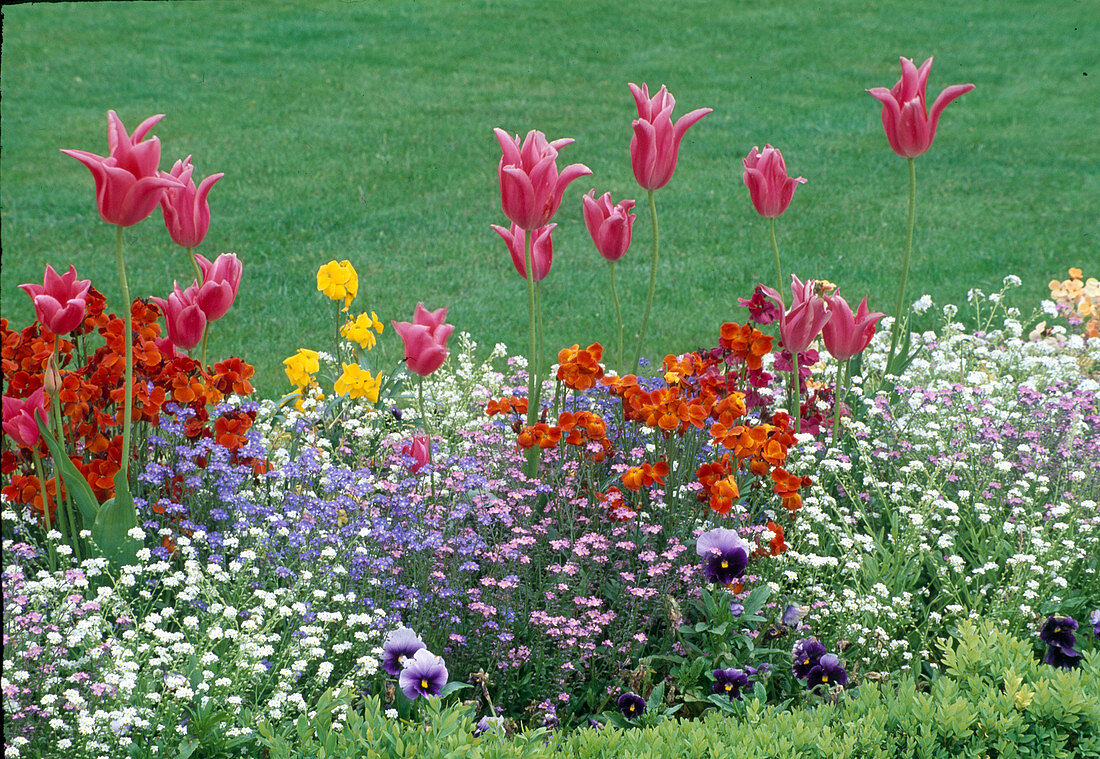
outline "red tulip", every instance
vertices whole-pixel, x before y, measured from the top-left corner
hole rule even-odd
[[[2,402],[2,428],[18,445],[30,448],[36,446],[40,439],[40,434],[35,420],[36,416],[42,420],[45,425],[47,421],[47,412],[44,388],[40,388],[26,399],[19,399],[3,395]]]
[[[865,296],[854,315],[849,305],[841,295],[833,295],[825,298],[832,316],[822,329],[822,335],[826,348],[833,357],[839,361],[844,361],[862,352],[873,338],[878,320],[885,314],[877,312],[869,312]]]
[[[930,113],[926,107],[926,84],[933,58],[929,57],[918,70],[912,60],[901,57],[902,77],[892,89],[881,87],[872,88],[867,91],[883,104],[882,123],[891,148],[902,157],[913,158],[926,152],[932,144],[940,115],[949,103],[974,88],[973,84],[952,85],[943,90],[932,105]]]
[[[202,310],[208,322],[213,322],[224,316],[232,305],[238,293],[243,270],[243,265],[234,253],[220,254],[213,263],[200,254],[194,254],[202,273],[203,282],[198,291],[196,302]]]
[[[160,202],[165,189],[179,186],[180,182],[172,177],[158,174],[160,151],[159,138],[154,137],[146,141],[142,139],[163,114],[156,115],[145,120],[130,137],[114,111],[108,111],[109,126],[108,135],[110,154],[106,157],[78,150],[61,150],[66,154],[82,162],[92,173],[95,183],[97,208],[104,221],[124,227],[135,225],[146,218]]]
[[[670,180],[676,167],[680,142],[687,129],[713,110],[708,108],[696,109],[683,116],[673,124],[671,117],[676,101],[664,85],[651,99],[645,82],[640,89],[631,82],[629,87],[636,101],[639,118],[633,122],[634,133],[630,147],[632,167],[637,181],[645,190],[656,190],[666,185]]]
[[[789,178],[781,152],[767,144],[761,153],[755,145],[743,161],[744,168],[743,179],[745,186],[749,188],[751,201],[757,212],[765,218],[776,218],[786,210],[792,198],[796,185],[807,181],[804,177]]]
[[[161,172],[162,176],[175,178],[181,184],[166,191],[161,200],[161,207],[166,226],[173,240],[182,247],[191,248],[198,246],[204,238],[208,230],[210,222],[210,211],[207,197],[212,187],[225,174],[217,173],[203,179],[197,188],[192,178],[193,167],[190,163],[191,155],[182,161],[177,161],[170,172]]]
[[[623,257],[628,249],[631,241],[632,227],[637,215],[630,213],[636,202],[632,200],[624,200],[612,206],[610,193],[606,193],[597,200],[595,196],[595,190],[592,190],[582,198],[585,224],[600,255],[612,263]]]
[[[78,280],[74,265],[63,275],[58,275],[51,265],[47,264],[42,285],[30,283],[18,285],[32,298],[37,319],[52,332],[56,334],[67,334],[79,326],[85,314],[87,294],[91,285],[90,280]]]
[[[410,474],[415,474],[430,461],[430,444],[426,436],[414,436],[409,443],[402,446],[401,453],[412,458],[415,462],[407,467]]]
[[[553,254],[551,232],[557,225],[553,223],[536,229],[532,232],[531,247],[531,253],[533,265],[534,281],[538,282],[546,277],[551,267]],[[507,245],[515,268],[521,277],[527,278],[524,244],[524,230],[512,223],[509,230],[497,225],[490,225],[501,237]]]
[[[428,376],[438,369],[448,357],[446,342],[455,326],[443,323],[448,308],[441,308],[430,312],[419,302],[414,314],[413,322],[391,322],[395,330],[402,337],[405,348],[405,361],[410,370],[421,376]]]
[[[793,299],[791,309],[785,311],[782,298],[777,291],[769,287],[761,286],[764,293],[779,307],[780,332],[785,348],[793,354],[803,353],[834,315],[829,309],[824,299],[814,293],[815,280],[800,281],[797,276],[792,275],[792,291]]]
[[[197,283],[193,283],[185,290],[181,291],[177,283],[174,283],[174,291],[166,300],[156,297],[151,298],[164,312],[168,330],[168,338],[174,346],[186,350],[193,349],[201,341],[207,322],[206,314],[198,302],[199,288]]]
[[[556,162],[559,149],[574,141],[569,137],[548,142],[542,132],[533,130],[528,133],[521,146],[518,136],[513,137],[498,127],[494,131],[502,150],[502,157],[498,167],[502,206],[505,215],[522,229],[531,230],[548,224],[559,207],[567,185],[581,176],[592,174],[591,170],[581,164],[568,165],[559,175]]]

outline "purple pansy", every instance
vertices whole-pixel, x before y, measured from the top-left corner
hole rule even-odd
[[[411,701],[420,696],[438,696],[447,683],[449,674],[443,659],[429,652],[426,647],[416,651],[414,655],[404,660],[403,668],[399,676],[399,684],[402,691]]]
[[[811,688],[822,686],[843,685],[847,683],[847,674],[839,659],[836,655],[827,653],[822,655],[815,666],[809,670],[807,678],[807,686]]]
[[[737,668],[717,669],[711,672],[716,681],[712,686],[712,693],[728,695],[731,701],[735,699],[742,700],[741,690],[748,685],[748,676],[745,671]]]
[[[397,676],[401,674],[404,662],[407,658],[411,657],[418,651],[426,648],[425,643],[409,628],[402,626],[392,631],[383,644],[382,667],[389,675]]]
[[[618,706],[623,715],[628,718],[634,718],[639,716],[645,712],[646,708],[646,701],[638,694],[631,692],[625,692],[618,698]]]
[[[1066,648],[1056,644],[1050,644],[1044,658],[1044,663],[1056,668],[1069,669],[1075,668],[1079,664],[1082,654],[1071,647]]]
[[[730,585],[740,578],[747,565],[750,546],[735,530],[723,528],[715,528],[700,535],[697,541],[697,554],[703,558],[703,570],[707,579],[721,585]]]
[[[827,650],[817,638],[806,638],[797,642],[792,650],[793,665],[792,670],[797,679],[806,679],[811,671],[823,656],[827,654]]]
[[[1047,645],[1056,645],[1064,649],[1073,649],[1076,644],[1075,632],[1079,626],[1074,618],[1061,616],[1050,616],[1043,625],[1039,633],[1040,640]]]
[[[1100,609],[1095,609],[1090,614],[1089,621],[1093,628],[1093,636],[1100,639]]]

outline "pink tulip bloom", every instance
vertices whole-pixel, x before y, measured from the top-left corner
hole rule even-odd
[[[414,436],[409,443],[402,446],[401,453],[412,458],[415,462],[407,467],[410,474],[415,474],[430,461],[430,444],[426,436]]]
[[[918,70],[912,60],[901,57],[902,77],[891,90],[881,86],[866,90],[883,104],[881,119],[890,147],[901,157],[913,158],[926,152],[933,142],[939,118],[946,106],[956,99],[974,88],[973,84],[951,85],[941,92],[932,105],[930,113],[926,107],[926,85],[933,59],[929,57]]]
[[[180,185],[180,181],[168,175],[158,175],[160,152],[159,138],[154,137],[146,141],[142,139],[163,114],[153,116],[141,123],[130,137],[115,112],[111,109],[108,113],[109,124],[108,137],[110,153],[105,157],[79,150],[61,150],[66,154],[82,162],[91,172],[95,182],[96,202],[101,218],[106,222],[124,227],[135,225],[146,218],[160,202],[165,190]]]
[[[599,253],[608,261],[615,262],[622,258],[628,250],[631,241],[632,227],[637,215],[630,213],[636,202],[632,200],[622,200],[617,205],[612,205],[610,193],[606,193],[598,199],[595,198],[595,190],[592,190],[582,198],[585,223]]]
[[[40,434],[35,420],[35,416],[41,419],[45,425],[47,421],[47,411],[44,388],[40,388],[26,399],[19,399],[3,395],[2,402],[2,428],[19,446],[34,448],[40,440]]]
[[[234,253],[220,254],[213,263],[200,254],[194,254],[202,273],[203,282],[198,291],[196,302],[202,310],[208,323],[222,318],[232,305],[238,293],[244,266]]]
[[[179,185],[165,191],[161,201],[161,207],[166,226],[172,239],[180,246],[190,248],[198,246],[204,238],[208,230],[210,222],[210,211],[207,197],[212,187],[225,174],[217,173],[203,179],[197,188],[192,178],[193,167],[190,163],[191,155],[182,161],[177,161],[170,172],[161,172],[161,176],[170,177],[178,181]]]
[[[833,316],[825,300],[814,293],[815,280],[808,280],[804,283],[792,274],[792,305],[790,310],[784,310],[784,303],[779,293],[770,287],[760,286],[767,297],[779,307],[780,334],[785,348],[793,354],[803,353]]]
[[[42,285],[30,283],[18,285],[32,299],[37,319],[52,332],[59,335],[70,333],[81,324],[86,310],[86,298],[91,285],[90,280],[78,280],[75,267],[71,266],[65,274],[59,276],[51,265],[47,264]]]
[[[521,229],[532,230],[548,224],[559,207],[567,185],[579,177],[593,173],[588,167],[581,164],[568,165],[559,175],[556,160],[560,149],[574,141],[569,137],[548,142],[542,132],[533,130],[528,133],[521,146],[518,136],[514,137],[497,127],[494,131],[502,150],[502,156],[498,168],[502,207],[506,216]]]
[[[422,303],[418,303],[414,315],[413,322],[391,322],[395,330],[403,340],[405,348],[405,360],[409,369],[420,376],[428,376],[438,369],[448,357],[446,342],[455,326],[443,323],[448,308],[441,308],[434,311],[427,310]]]
[[[551,234],[556,225],[553,223],[536,229],[532,232],[531,253],[533,265],[534,281],[542,281],[547,275],[551,267],[553,254]],[[517,225],[512,223],[509,230],[497,225],[490,225],[507,244],[514,267],[521,277],[526,279],[527,275],[524,245],[524,230]]]
[[[167,325],[168,338],[174,346],[186,350],[192,349],[200,343],[208,320],[198,301],[199,288],[197,283],[193,283],[184,291],[179,288],[178,283],[174,283],[174,291],[166,300],[156,297],[151,298],[163,311]]]
[[[673,124],[671,117],[676,101],[663,84],[656,96],[650,98],[647,86],[644,82],[641,88],[630,82],[629,87],[635,99],[638,110],[639,118],[632,123],[634,131],[630,146],[632,167],[637,181],[645,190],[656,190],[666,185],[670,180],[676,167],[680,143],[687,130],[713,109],[707,108],[696,109],[684,115]]]
[[[167,337],[154,338],[154,343],[164,359],[167,360],[171,360],[177,358],[178,354],[172,341]]]
[[[743,177],[744,185],[749,188],[751,201],[757,212],[765,218],[776,218],[786,210],[792,198],[796,185],[807,181],[804,177],[789,178],[781,152],[767,144],[761,153],[755,145],[743,160],[744,170]]]
[[[877,312],[869,312],[866,295],[854,315],[846,300],[838,294],[825,298],[832,316],[822,330],[822,335],[826,348],[833,357],[839,361],[845,361],[862,352],[870,342],[875,332],[877,323],[885,314]]]

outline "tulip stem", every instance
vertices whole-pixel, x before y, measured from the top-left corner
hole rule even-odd
[[[128,480],[128,472],[132,415],[133,377],[133,345],[132,310],[123,254],[123,226],[117,226],[116,245],[116,255],[124,309],[125,330],[124,334],[125,350],[125,374],[124,419],[121,458],[121,469],[124,479]]]
[[[543,374],[542,362],[545,358],[543,334],[543,319],[541,309],[541,282],[536,281],[535,286],[535,291],[537,322],[537,341],[538,381],[535,388],[536,400],[541,403],[542,382]]]
[[[623,323],[619,298],[617,294],[615,279],[615,262],[610,260],[610,279],[611,291],[615,307],[617,320],[617,356],[616,371],[623,372]]]
[[[648,201],[653,233],[653,245],[651,263],[651,269],[647,299],[640,333],[633,365],[635,372],[641,358],[651,310],[652,303],[654,298],[659,248],[659,238],[658,219],[654,201],[654,190],[648,190]]]
[[[780,262],[780,257],[775,230],[775,218],[769,218],[770,234],[775,261],[777,276],[777,291],[782,299],[783,287],[783,280]]]
[[[796,433],[801,433],[801,409],[799,368],[798,353],[792,350],[792,384],[793,406],[793,415],[796,421]]]
[[[49,533],[52,529],[49,513],[50,505],[48,497],[47,486],[40,456],[38,454],[37,450],[32,449],[37,474],[41,489],[41,496],[43,508],[43,515],[47,533],[46,537],[48,554],[51,571],[55,571],[57,567],[57,562],[55,549],[51,538],[49,537]],[[32,411],[32,414],[37,413]]]
[[[60,445],[64,450],[66,440],[64,434],[64,425],[60,400],[60,372],[57,366],[57,350],[59,337],[55,335],[53,353],[50,360],[51,370],[57,373],[57,388],[49,392],[52,406],[57,438]],[[68,535],[69,541],[74,551],[74,559],[79,562],[80,556],[78,533],[70,496],[66,491],[62,497],[61,487],[57,487],[56,494],[59,510],[63,499],[65,510],[65,515],[68,526]],[[55,464],[55,476],[58,486],[61,480],[59,467]]]
[[[532,428],[537,420],[538,410],[537,386],[538,372],[538,359],[536,325],[536,306],[532,249],[532,232],[524,229],[524,255],[528,297],[529,327],[528,395],[527,426]],[[533,446],[526,452],[527,462],[526,473],[528,477],[533,477],[537,471],[541,448]]]
[[[907,244],[897,302],[895,310],[895,320],[892,326],[891,343],[886,368],[886,374],[895,373],[893,366],[902,323],[902,309],[904,304],[906,284],[910,266],[914,229],[915,215],[916,182],[915,163],[913,158],[908,158],[909,174],[909,195]]]
[[[839,439],[841,416],[841,408],[843,400],[846,395],[848,384],[850,380],[850,357],[842,363],[838,362],[834,388],[834,410],[833,441],[834,447]],[[844,376],[844,380],[841,384],[841,374],[843,370]]]
[[[432,451],[432,438],[429,419],[425,411],[423,396],[423,391],[424,377],[419,375],[418,392],[418,404],[421,420],[427,439],[428,454],[429,476],[431,492],[433,503],[436,499],[434,469],[434,465]]]
[[[196,281],[196,285],[200,287],[203,285],[203,276],[192,247],[188,247],[187,251],[195,273]],[[200,359],[202,367],[205,371],[207,359],[207,342],[209,327],[209,321],[203,329]]]

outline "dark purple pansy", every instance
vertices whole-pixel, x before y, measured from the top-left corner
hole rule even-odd
[[[1052,616],[1045,621],[1039,633],[1040,640],[1047,645],[1056,645],[1064,649],[1073,649],[1077,643],[1074,633],[1078,628],[1078,623],[1072,617]]]
[[[814,688],[821,686],[830,687],[834,685],[843,685],[847,683],[847,674],[836,655],[827,653],[822,655],[815,666],[809,670],[807,678],[807,687]]]
[[[1100,639],[1100,609],[1091,611],[1089,621],[1093,628],[1093,636]]]
[[[788,605],[784,611],[781,620],[782,624],[789,627],[795,626],[810,609],[804,606]]]
[[[399,684],[402,692],[412,701],[419,696],[438,696],[448,681],[448,671],[442,658],[431,653],[424,648],[416,651],[413,656],[405,659],[399,678]]]
[[[735,668],[717,669],[711,672],[716,681],[712,686],[712,693],[727,695],[731,701],[735,699],[742,700],[741,689],[748,685],[748,675],[743,670]]]
[[[402,670],[404,662],[407,658],[411,657],[418,651],[426,648],[425,643],[409,628],[402,626],[392,631],[383,644],[382,667],[390,675],[399,676]]]
[[[793,665],[792,670],[797,679],[806,679],[811,671],[823,656],[827,654],[827,650],[817,638],[807,638],[797,642],[792,650]]]
[[[1056,644],[1050,644],[1044,658],[1044,662],[1053,667],[1067,669],[1071,669],[1077,667],[1083,654],[1071,648],[1065,648]]]
[[[707,579],[721,585],[730,585],[740,578],[747,565],[750,546],[735,530],[723,528],[715,528],[700,535],[697,541],[697,553],[703,560],[703,570]]]
[[[749,665],[745,666],[745,673],[751,677],[758,675],[764,675],[770,672],[770,664],[766,663],[763,663],[756,667]]]
[[[646,708],[646,702],[641,696],[632,692],[625,692],[618,698],[618,706],[623,715],[628,718],[634,718],[639,716],[645,712]]]

